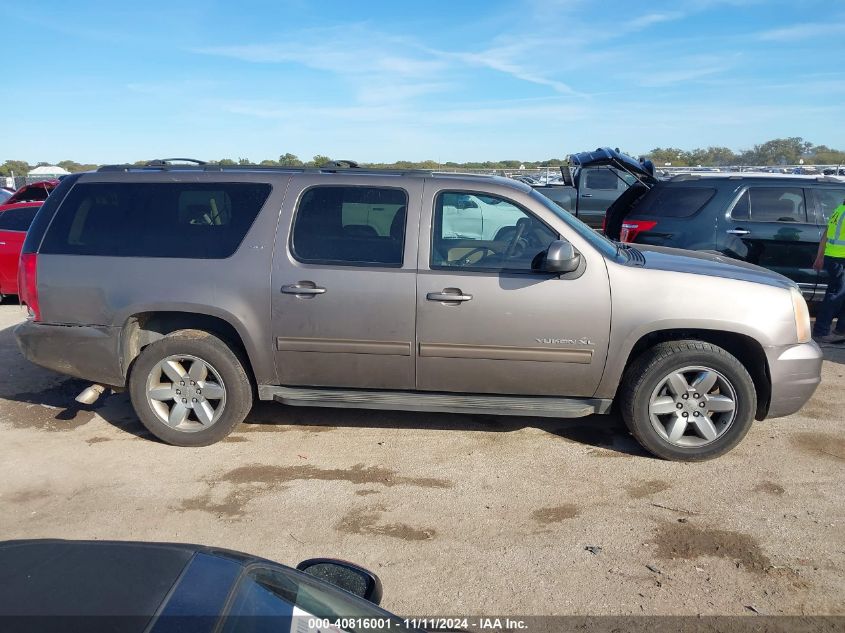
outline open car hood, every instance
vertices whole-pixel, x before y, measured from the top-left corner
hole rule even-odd
[[[58,185],[60,181],[56,179],[51,179],[27,184],[18,189],[4,204],[10,204],[24,202],[42,201],[46,199],[49,194]]]
[[[629,173],[644,184],[650,187],[657,183],[657,179],[654,175],[654,166],[649,160],[641,162],[627,155],[610,148],[604,147],[591,152],[583,152],[569,155],[569,163],[571,168],[605,167],[611,167]]]

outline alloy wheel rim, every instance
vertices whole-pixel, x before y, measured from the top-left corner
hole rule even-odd
[[[735,388],[724,375],[711,368],[700,366],[691,366],[674,371],[663,378],[652,392],[648,406],[649,418],[654,429],[664,440],[677,447],[690,448],[709,445],[721,438],[734,423],[737,413],[737,398]]]
[[[160,421],[173,429],[184,432],[197,432],[213,426],[219,419],[224,409],[226,401],[226,389],[218,371],[209,363],[198,357],[183,354],[169,356],[155,364],[148,377],[146,387],[147,402]]]

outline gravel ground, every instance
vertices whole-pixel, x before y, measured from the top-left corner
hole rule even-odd
[[[125,394],[111,395],[90,408],[72,402],[86,384],[33,366],[20,357],[11,330],[24,316],[15,304],[0,306],[0,539],[51,537],[195,542],[238,549],[290,564],[317,554],[349,559],[373,569],[384,580],[386,609],[405,615],[576,614],[845,614],[845,437],[842,388],[845,383],[845,346],[827,347],[823,384],[803,411],[788,418],[757,423],[741,445],[725,457],[701,464],[673,464],[644,455],[612,415],[569,421],[526,418],[300,408],[260,403],[241,427],[223,443],[200,449],[174,448],[150,438],[135,417]]]

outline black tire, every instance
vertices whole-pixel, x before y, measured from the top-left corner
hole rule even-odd
[[[199,330],[178,330],[144,348],[133,364],[128,383],[131,400],[136,413],[146,428],[155,436],[165,442],[176,446],[195,447],[211,445],[228,436],[237,425],[244,420],[252,407],[253,393],[251,382],[238,355],[221,339],[207,332]],[[215,420],[208,427],[189,431],[171,427],[160,418],[147,397],[147,384],[160,362],[170,357],[181,355],[197,358],[206,363],[218,374],[225,393],[225,400],[216,402],[224,409],[215,415]]]
[[[625,373],[619,392],[620,411],[629,431],[646,450],[659,457],[675,461],[701,461],[717,457],[729,451],[741,441],[749,430],[755,415],[757,404],[756,390],[752,379],[742,363],[722,348],[705,342],[693,340],[682,340],[661,343],[646,351],[634,361]],[[679,446],[662,436],[652,423],[649,408],[653,393],[670,374],[689,367],[701,367],[715,370],[726,380],[735,393],[735,414],[732,420],[715,440],[700,446]]]

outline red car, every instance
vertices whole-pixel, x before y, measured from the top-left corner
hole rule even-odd
[[[18,264],[23,243],[28,229],[42,203],[43,202],[24,202],[0,205],[0,301],[6,295],[18,295]]]
[[[0,212],[6,209],[7,205],[24,202],[43,202],[47,198],[49,194],[61,182],[57,179],[51,179],[27,184],[21,187],[9,198],[0,206]]]

